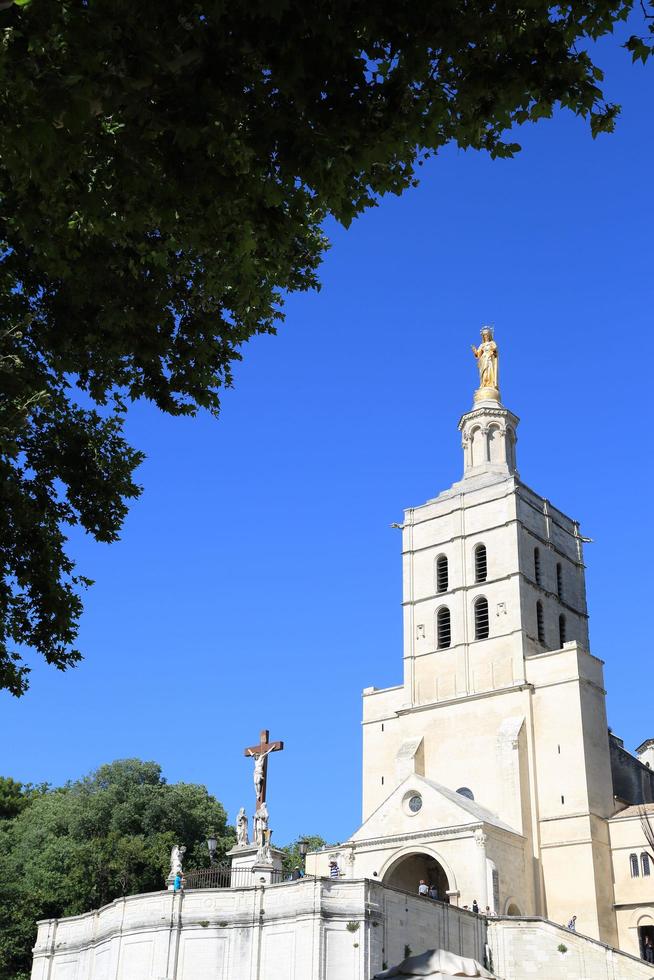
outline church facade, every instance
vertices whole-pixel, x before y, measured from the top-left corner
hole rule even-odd
[[[402,684],[388,689],[367,688],[363,693],[363,819],[361,827],[340,847],[309,855],[307,870],[324,875],[335,859],[342,876],[373,878],[389,886],[416,892],[421,880],[435,886],[440,899],[500,915],[539,916],[564,925],[576,914],[578,931],[635,956],[641,955],[646,935],[654,942],[654,869],[641,824],[642,810],[654,802],[654,739],[643,743],[634,757],[608,729],[602,662],[590,652],[582,535],[578,524],[521,481],[516,462],[518,418],[501,403],[497,380],[498,350],[488,330],[476,350],[481,377],[472,408],[459,422],[464,460],[463,478],[432,500],[406,511],[402,528],[404,643]]]

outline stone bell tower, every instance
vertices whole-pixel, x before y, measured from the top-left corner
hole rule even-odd
[[[516,461],[516,435],[519,418],[501,403],[498,378],[499,352],[490,328],[483,328],[481,344],[473,349],[479,371],[480,386],[474,393],[473,406],[459,421],[464,459],[463,478],[428,502],[405,512],[403,539],[405,697],[408,705],[446,701],[525,684],[525,658],[574,640],[587,650],[588,644],[584,569],[579,525],[532,491],[519,478]]]

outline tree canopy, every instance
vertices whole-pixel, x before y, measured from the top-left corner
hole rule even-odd
[[[588,119],[593,135],[613,129],[618,108],[605,98],[589,42],[611,32],[630,12],[633,0],[570,0],[562,5],[538,0],[442,0],[428,5],[406,0],[351,0],[338,4],[292,0],[139,0],[18,0],[12,5],[0,3],[0,515],[0,685],[18,696],[28,686],[24,648],[32,648],[61,670],[80,659],[75,643],[86,577],[78,573],[66,549],[66,529],[76,524],[100,541],[116,540],[130,501],[140,492],[133,475],[142,455],[123,439],[123,417],[131,399],[147,398],[168,413],[219,412],[221,386],[232,383],[232,367],[247,340],[278,325],[285,293],[318,287],[317,269],[328,243],[321,227],[328,214],[346,225],[386,193],[400,194],[414,183],[423,158],[448,143],[507,157],[519,150],[511,130],[565,108]],[[627,45],[643,61],[651,49],[645,39],[633,38]]]
[[[308,835],[304,837],[301,836],[291,843],[282,847],[283,854],[282,863],[282,869],[287,875],[298,869],[302,869],[304,860],[300,852],[299,845],[300,840],[305,840],[309,851],[314,851],[330,845],[325,839],[317,835]]]
[[[27,799],[0,823],[0,977],[21,980],[29,976],[36,919],[78,914],[100,906],[122,895],[164,889],[172,845],[178,842],[187,845],[185,867],[200,867],[208,864],[207,837],[212,830],[218,839],[218,856],[223,856],[236,839],[232,828],[227,826],[225,809],[203,786],[183,783],[167,784],[157,763],[128,759],[101,766],[95,773],[61,788],[27,792]],[[13,780],[0,780],[0,789],[18,786]]]

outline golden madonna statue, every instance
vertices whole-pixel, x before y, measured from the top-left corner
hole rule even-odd
[[[475,401],[490,399],[499,400],[498,365],[498,348],[493,338],[493,329],[485,326],[481,331],[482,341],[478,347],[472,346],[473,354],[477,360],[480,380],[480,387],[475,393]]]

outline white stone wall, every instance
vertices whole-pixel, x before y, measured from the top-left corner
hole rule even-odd
[[[544,919],[488,919],[488,941],[492,951],[494,972],[505,980],[586,980],[653,980],[654,966],[580,934],[575,934]],[[559,951],[560,944],[566,947],[566,952]]]
[[[131,896],[84,915],[39,923],[31,980],[262,980],[368,980],[384,966],[404,958],[406,944],[416,953],[442,944],[458,953],[479,959],[483,954],[485,923],[481,917],[386,888],[376,882],[361,880],[335,881],[309,878],[277,885],[235,889],[193,890],[181,896],[168,892]]]

